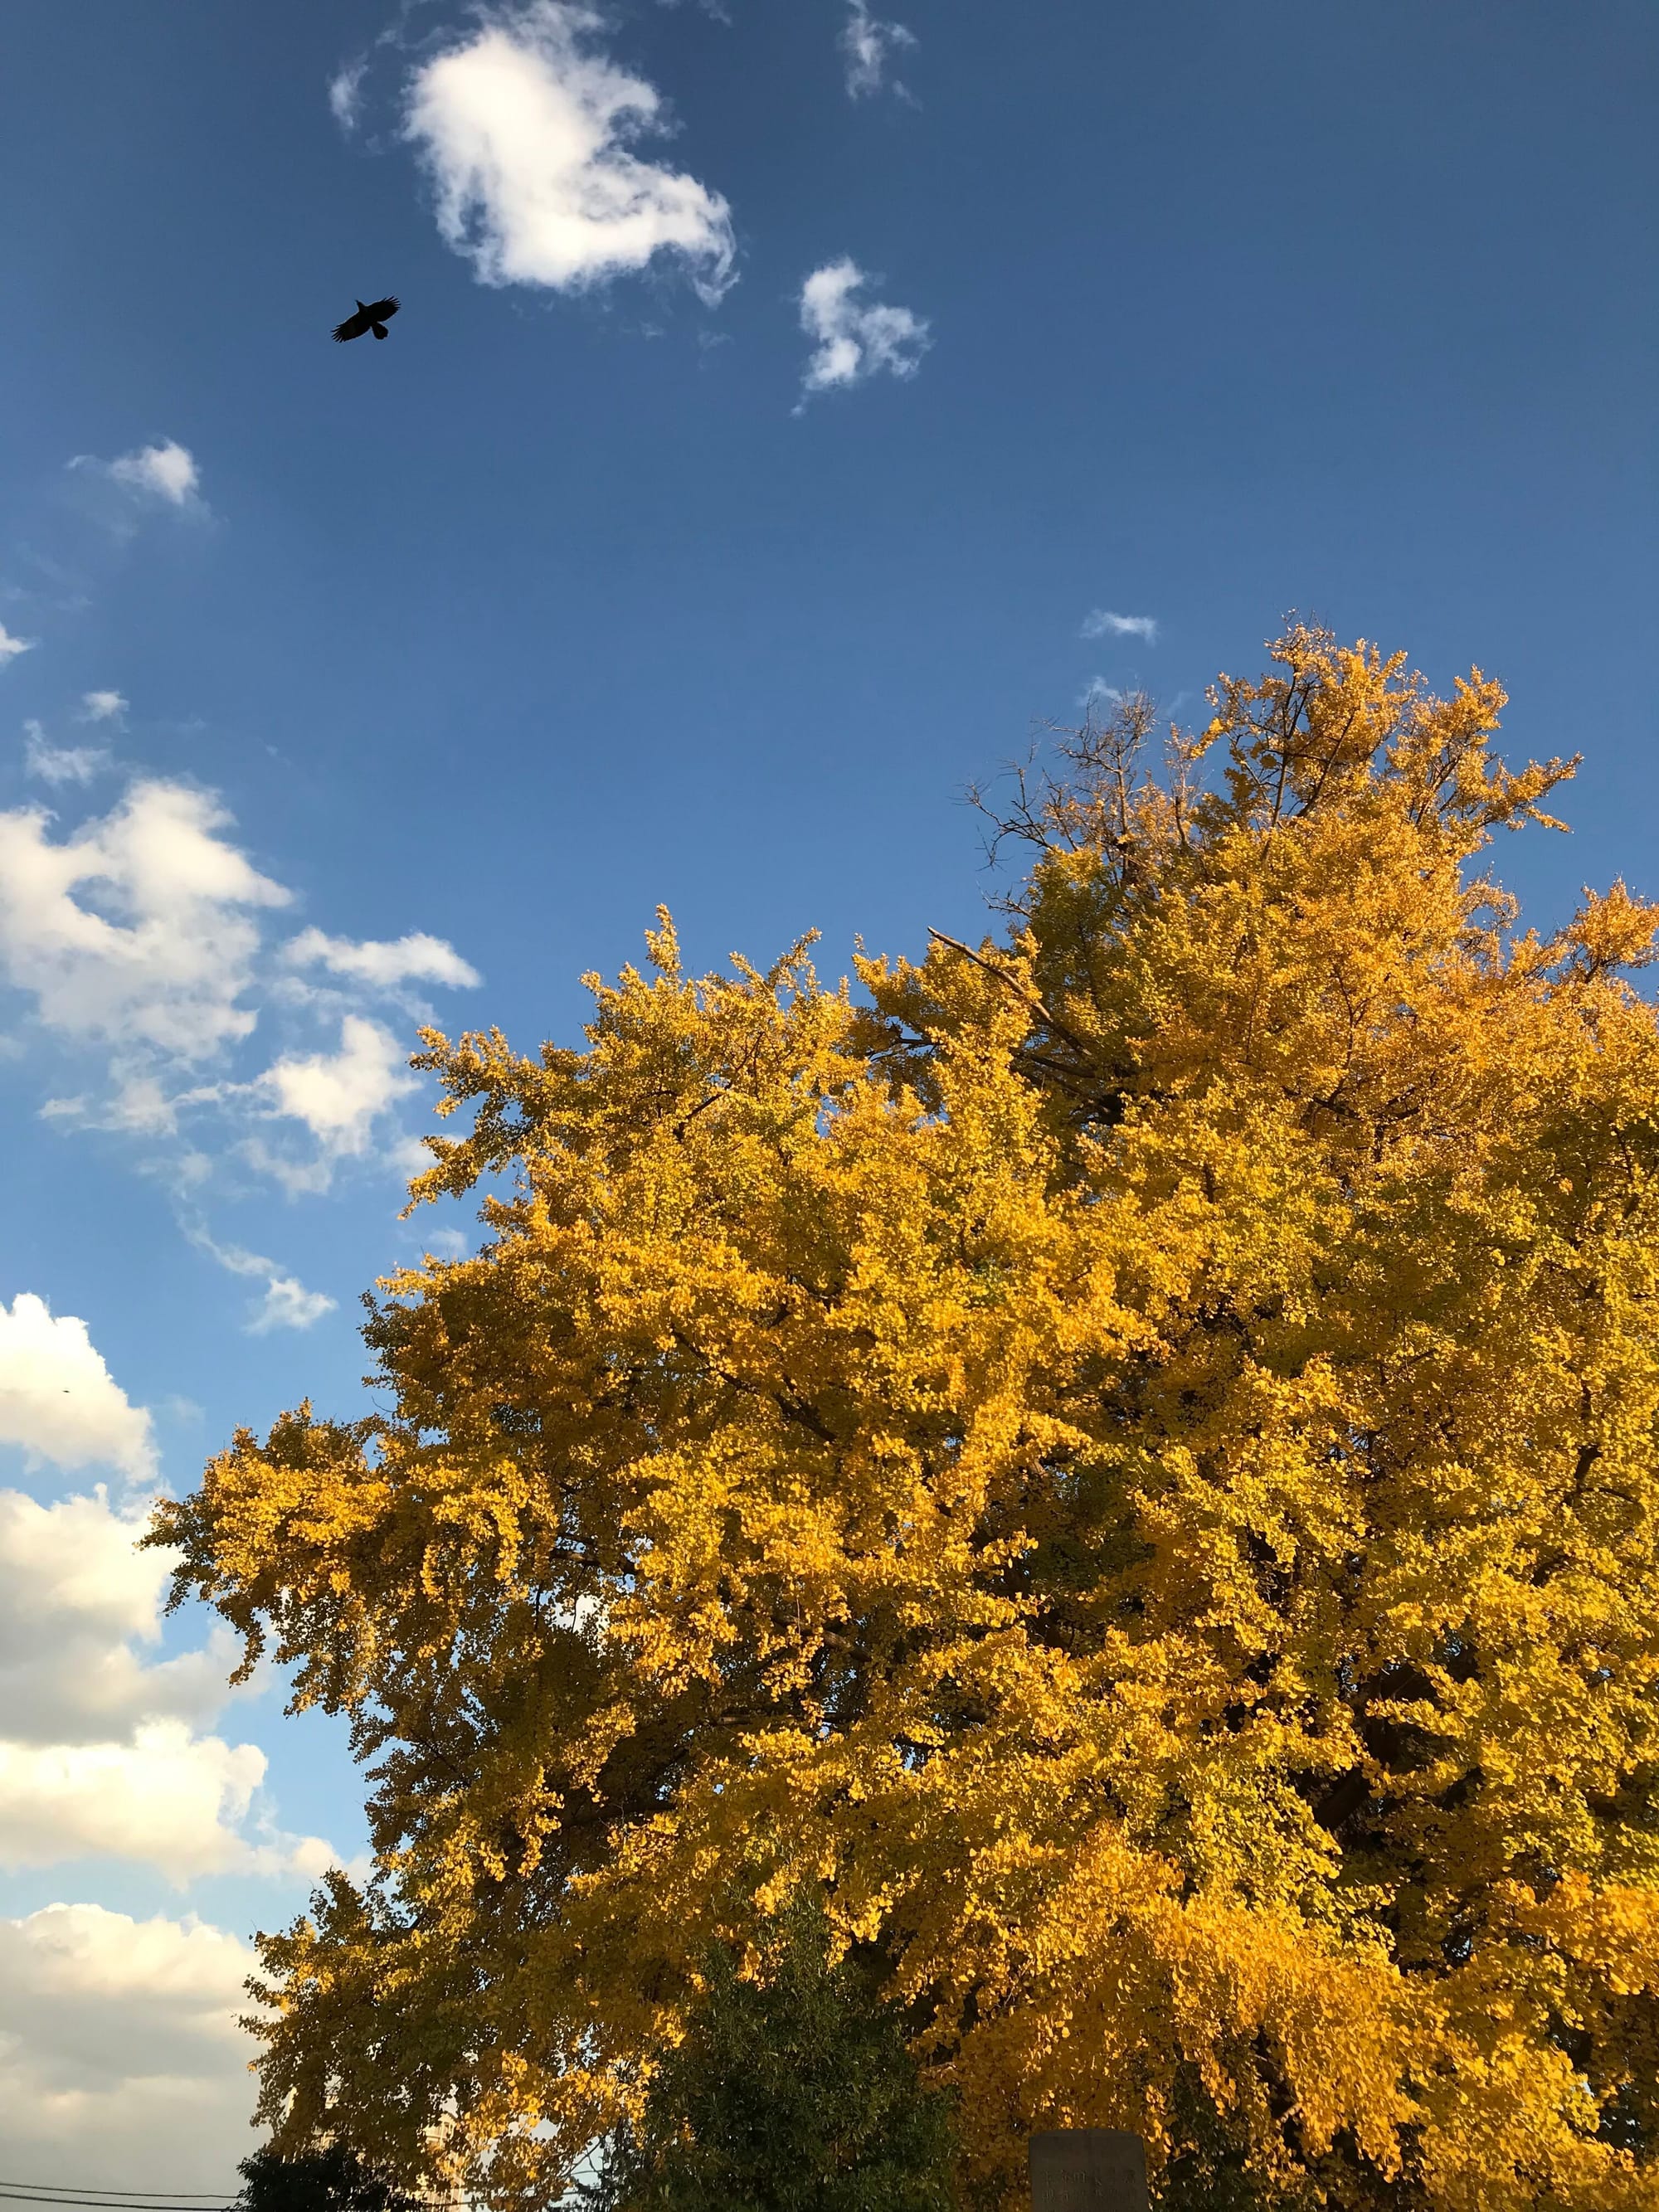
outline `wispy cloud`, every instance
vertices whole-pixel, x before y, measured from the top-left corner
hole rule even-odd
[[[471,260],[481,282],[576,290],[643,270],[660,257],[679,263],[704,301],[714,302],[732,283],[735,244],[728,202],[697,179],[639,156],[633,143],[666,128],[662,96],[653,86],[623,69],[596,44],[602,17],[570,0],[530,0],[518,8],[487,9],[467,40],[424,62],[410,80],[404,130],[422,155],[435,188],[438,225],[446,242]]]
[[[803,286],[799,300],[800,325],[815,343],[802,379],[805,394],[854,385],[885,372],[903,380],[914,376],[931,341],[929,324],[909,309],[861,301],[856,295],[874,281],[845,257],[810,274]]]
[[[9,632],[4,624],[0,623],[0,666],[3,666],[18,655],[33,649],[35,641],[17,637]]]
[[[111,755],[103,747],[61,747],[52,744],[38,719],[25,721],[25,767],[27,774],[54,786],[69,784],[85,785],[111,764]]]
[[[362,102],[362,89],[368,66],[367,58],[362,58],[343,67],[328,81],[327,95],[331,110],[342,130],[349,132],[355,128]]]
[[[874,95],[886,88],[902,99],[909,97],[903,84],[887,75],[890,57],[902,50],[914,48],[918,43],[913,33],[902,23],[878,19],[872,15],[866,0],[849,0],[849,11],[840,36],[840,45],[846,65],[846,86],[849,97],[855,99]]]
[[[1125,615],[1105,610],[1096,610],[1085,616],[1080,633],[1085,638],[1097,638],[1104,636],[1135,636],[1150,644],[1157,642],[1159,626],[1157,618],[1148,616]]]
[[[336,1307],[337,1301],[326,1294],[310,1291],[277,1262],[237,1245],[217,1241],[199,1221],[186,1221],[185,1232],[192,1244],[231,1274],[263,1282],[265,1292],[246,1325],[249,1334],[264,1334],[279,1328],[307,1329]]]
[[[112,690],[89,690],[82,695],[81,719],[86,721],[97,722],[119,719],[127,709],[129,702],[119,692]]]

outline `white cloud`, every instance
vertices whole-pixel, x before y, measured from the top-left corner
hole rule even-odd
[[[1103,702],[1109,705],[1115,705],[1121,702],[1124,695],[1121,690],[1109,684],[1102,676],[1095,675],[1079,696],[1078,705],[1086,709]]]
[[[39,720],[31,719],[25,722],[25,771],[52,785],[89,783],[96,775],[111,764],[111,755],[103,747],[58,747],[52,744]]]
[[[141,495],[154,496],[178,507],[191,503],[199,488],[199,473],[196,461],[187,448],[170,438],[120,456],[106,465],[106,472],[113,482]]]
[[[0,1867],[11,1871],[108,1855],[149,1865],[177,1887],[206,1875],[274,1869],[240,1831],[266,1768],[265,1754],[252,1744],[230,1745],[217,1737],[195,1735],[182,1721],[159,1719],[140,1724],[130,1741],[44,1745],[0,1740]]]
[[[1097,638],[1108,635],[1139,637],[1149,644],[1156,643],[1159,627],[1157,618],[1146,616],[1127,616],[1103,610],[1097,610],[1085,616],[1080,634],[1086,638]]]
[[[82,720],[96,722],[118,718],[127,710],[129,702],[119,692],[112,690],[89,690],[82,695]]]
[[[15,1032],[15,1050],[47,1042],[66,1048],[73,1076],[40,1110],[64,1131],[93,1127],[143,1140],[150,1169],[165,1175],[185,1232],[224,1265],[264,1285],[252,1326],[259,1330],[308,1327],[335,1305],[273,1260],[215,1243],[199,1220],[219,1161],[238,1160],[296,1194],[326,1191],[342,1162],[372,1160],[378,1172],[402,1174],[410,1152],[396,1109],[420,1085],[406,1066],[407,1044],[365,1010],[387,998],[416,1019],[425,1010],[406,994],[416,985],[471,986],[479,977],[452,945],[425,932],[362,941],[309,927],[283,943],[270,921],[291,902],[289,890],[258,871],[229,835],[233,821],[215,794],[141,776],[112,808],[67,830],[39,805],[0,812],[0,981],[29,995],[33,1024]],[[247,1048],[262,1018],[280,1025],[283,1041],[255,1060]],[[39,736],[35,766],[66,775],[65,764]],[[320,1019],[335,1025],[332,1049],[314,1048]],[[78,1063],[93,1054],[102,1066],[100,1078]]]
[[[409,1068],[407,1048],[389,1030],[365,1017],[349,1013],[342,1022],[338,1052],[283,1057],[264,1072],[254,1087],[267,1103],[264,1109],[270,1116],[300,1121],[317,1142],[318,1158],[294,1167],[256,1143],[252,1149],[257,1163],[297,1190],[325,1188],[334,1162],[368,1152],[377,1121],[400,1098],[420,1086]]]
[[[800,325],[815,343],[803,379],[806,393],[860,383],[884,371],[902,379],[914,375],[930,342],[928,323],[907,308],[860,302],[854,295],[872,280],[848,258],[814,270],[805,282],[799,301]]]
[[[85,1322],[70,1316],[53,1316],[40,1297],[20,1291],[9,1310],[0,1301],[0,1443],[22,1449],[32,1466],[46,1462],[66,1469],[100,1464],[118,1468],[134,1482],[153,1480],[155,1461],[149,1412],[131,1403],[93,1345]]]
[[[330,108],[340,127],[349,133],[355,127],[361,105],[362,88],[368,65],[364,58],[340,69],[330,81],[327,88]]]
[[[520,8],[489,12],[468,41],[427,61],[410,80],[404,135],[419,148],[436,189],[438,226],[447,242],[471,260],[481,282],[576,289],[641,270],[664,254],[684,265],[698,294],[711,304],[730,286],[735,246],[727,201],[692,176],[640,158],[630,143],[665,128],[661,96],[653,85],[627,73],[592,43],[604,19],[573,0],[531,0]]]
[[[163,1659],[145,1656],[137,1647],[160,1642],[162,1601],[175,1559],[169,1553],[137,1548],[148,1521],[147,1501],[118,1510],[100,1491],[45,1504],[20,1492],[0,1490],[0,1725],[13,1743],[100,1742],[125,1737],[147,1720],[172,1719],[205,1725],[228,1702],[228,1680],[240,1652],[228,1630],[216,1629],[206,1647]]]
[[[141,1721],[122,1739],[37,1742],[13,1735],[0,1739],[0,1868],[10,1873],[101,1856],[149,1866],[179,1889],[204,1876],[231,1874],[314,1879],[338,1857],[323,1838],[281,1834],[261,1818],[255,1802],[266,1771],[266,1755],[258,1746],[196,1733],[185,1719],[162,1717]]]
[[[337,1301],[325,1294],[310,1291],[274,1261],[235,1245],[224,1245],[215,1240],[199,1223],[185,1223],[189,1240],[232,1274],[264,1281],[264,1296],[247,1324],[249,1334],[262,1334],[280,1328],[307,1328],[336,1306]],[[308,1187],[301,1180],[295,1187]]]
[[[883,21],[872,15],[866,0],[849,0],[849,13],[841,33],[840,44],[846,64],[846,84],[848,95],[854,99],[876,94],[884,87],[888,61],[894,52],[917,46],[915,36],[902,23]],[[906,96],[904,87],[895,79],[890,88],[902,97]]]
[[[90,2187],[234,2193],[236,2162],[253,2147],[248,2120],[254,2096],[246,2068],[256,2047],[238,2017],[253,2009],[243,1985],[258,1964],[251,1950],[228,1932],[188,1919],[135,1919],[94,1904],[53,1904],[23,1918],[0,1920],[0,2162],[7,2173],[57,2173]]]
[[[220,834],[232,819],[213,798],[179,784],[141,780],[110,813],[58,843],[49,836],[52,817],[33,806],[0,813],[0,976],[34,995],[40,1020],[69,1036],[122,1047],[145,1047],[179,1061],[198,1061],[252,1032],[257,1017],[240,1002],[249,985],[261,934],[248,909],[287,904],[289,892],[258,872]]]
[[[363,940],[330,937],[318,928],[310,927],[283,948],[283,963],[295,968],[316,965],[376,989],[389,990],[408,981],[424,981],[455,988],[476,987],[482,980],[477,973],[447,942],[423,933],[412,933],[391,941]]]
[[[260,1748],[200,1732],[234,1695],[228,1678],[240,1654],[234,1637],[216,1626],[205,1646],[161,1656],[162,1601],[176,1555],[137,1548],[147,1522],[146,1499],[115,1507],[103,1490],[43,1504],[19,1491],[0,1491],[0,1867],[13,1870],[107,1856],[148,1864],[179,1887],[203,1875],[315,1875],[334,1856],[321,1838],[283,1836],[272,1826],[259,1796],[266,1761]]]
[[[281,1328],[306,1329],[327,1313],[336,1309],[337,1301],[325,1294],[308,1291],[294,1277],[279,1273],[271,1273],[261,1306],[247,1326],[251,1334],[264,1334]]]
[[[34,641],[16,637],[9,632],[3,623],[0,623],[0,666],[3,666],[15,657],[33,648]]]

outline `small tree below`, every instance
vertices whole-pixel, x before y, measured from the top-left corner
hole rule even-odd
[[[592,2212],[950,2212],[953,2136],[947,2099],[920,2084],[897,2009],[879,2001],[874,1973],[854,1955],[832,1966],[823,1916],[801,1905],[788,1915],[776,1954],[757,1978],[744,1978],[723,1948],[710,1956],[705,1993],[682,2041],[655,2073],[638,2126],[620,2128],[606,2143],[599,2181],[583,2192]]]
[[[398,2188],[351,2149],[336,2143],[311,2152],[285,2157],[264,2146],[239,2164],[244,2184],[235,2201],[238,2212],[413,2212],[417,2200]]]

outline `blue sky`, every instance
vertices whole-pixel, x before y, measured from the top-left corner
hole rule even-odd
[[[1567,841],[1534,831],[1498,857],[1539,920],[1559,920],[1584,881],[1653,890],[1656,24],[1649,2],[1254,5],[811,0],[392,7],[378,0],[171,0],[164,10],[12,0],[0,86],[0,1098],[9,1159],[0,1296],[0,2176],[215,2189],[246,2145],[234,2012],[246,1935],[296,1910],[315,1865],[362,1847],[357,1789],[333,1730],[283,1720],[279,1686],[226,1705],[203,1620],[152,1630],[155,1563],[132,1560],[126,1523],[155,1480],[187,1487],[209,1450],[307,1394],[340,1413],[358,1404],[357,1293],[462,1219],[395,1219],[424,1096],[398,1085],[415,1024],[501,1023],[523,1045],[578,1031],[583,969],[615,970],[665,901],[700,966],[822,929],[823,966],[983,926],[986,883],[962,792],[1101,685],[1144,684],[1185,720],[1218,668],[1250,672],[1287,608],[1408,651],[1439,684],[1476,662],[1507,682],[1513,752],[1585,751]],[[356,297],[401,296],[387,343],[329,343]]]

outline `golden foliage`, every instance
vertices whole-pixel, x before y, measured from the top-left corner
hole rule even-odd
[[[712,1938],[748,1944],[797,1882],[820,1883],[844,1939],[882,1943],[927,2067],[960,2090],[967,2184],[1020,2203],[1021,2139],[1033,2124],[1128,2124],[1176,2154],[1196,2095],[1265,2182],[1339,2205],[1626,2212],[1659,2204],[1659,1835],[1652,1801],[1659,1679],[1659,1033],[1616,969],[1649,957],[1655,916],[1620,886],[1544,943],[1473,866],[1494,830],[1534,820],[1570,763],[1507,772],[1488,751],[1503,695],[1477,673],[1439,701],[1395,659],[1293,629],[1262,683],[1221,682],[1210,726],[1147,776],[1144,705],[1071,741],[1064,777],[1024,781],[1007,830],[1035,848],[1008,939],[860,967],[869,1004],[819,986],[799,946],[770,972],[688,978],[665,917],[645,973],[600,986],[586,1048],[518,1057],[499,1034],[428,1040],[421,1061],[475,1117],[414,1188],[417,1198],[483,1191],[483,1249],[390,1278],[365,1331],[396,1409],[342,1426],[301,1411],[234,1443],[155,1531],[185,1553],[179,1579],[297,1671],[298,1700],[348,1711],[374,1773],[374,1883],[334,1875],[310,1918],[264,1945],[278,2020],[263,2062],[266,2112],[295,2140],[331,2124],[412,2172],[436,2161],[502,2191],[565,2171],[674,2039]]]

